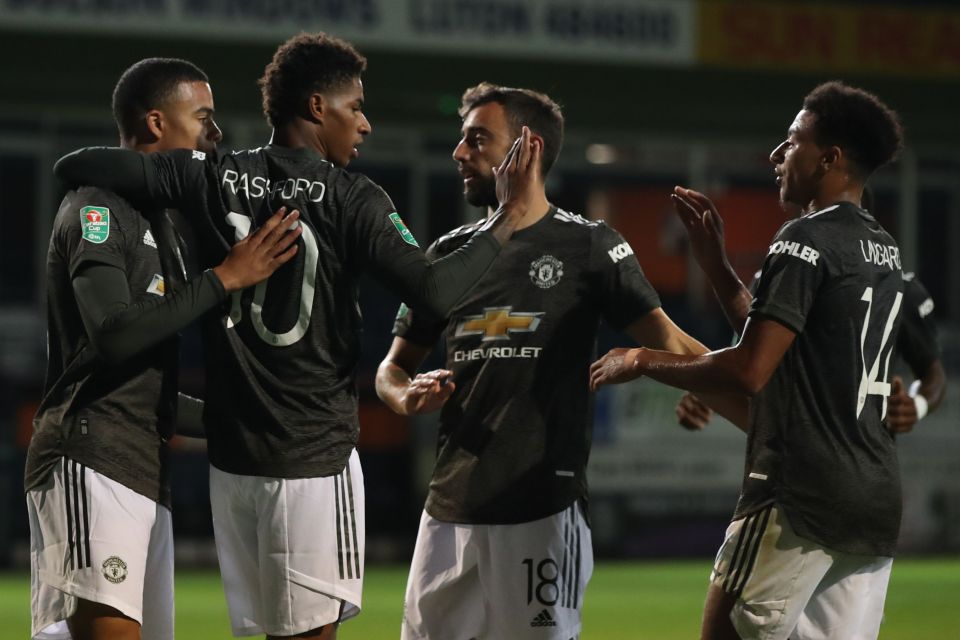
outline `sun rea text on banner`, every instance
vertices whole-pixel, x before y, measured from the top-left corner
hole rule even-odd
[[[936,76],[960,76],[960,10],[891,7],[862,5],[858,7],[821,4],[796,5],[722,0],[702,0],[698,5],[698,60],[703,65],[743,69],[773,69],[797,71],[873,73],[888,75],[902,74]]]

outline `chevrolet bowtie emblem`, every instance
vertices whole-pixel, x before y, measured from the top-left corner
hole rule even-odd
[[[528,333],[536,330],[544,313],[540,312],[511,312],[512,307],[485,308],[482,315],[467,316],[457,325],[456,336],[483,335],[482,341],[509,339],[511,333]]]

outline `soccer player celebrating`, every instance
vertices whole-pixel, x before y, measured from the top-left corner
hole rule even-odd
[[[582,598],[594,564],[586,508],[586,469],[591,439],[593,401],[586,384],[601,319],[626,332],[642,344],[685,353],[703,353],[707,349],[678,329],[665,314],[628,243],[612,228],[557,208],[547,200],[543,181],[562,148],[563,118],[558,105],[541,93],[483,83],[464,92],[461,106],[462,138],[452,154],[463,178],[465,199],[493,215],[497,202],[492,166],[500,164],[523,123],[529,126],[544,148],[534,188],[528,191],[527,212],[498,261],[452,310],[448,319],[401,307],[392,347],[379,368],[376,381],[378,394],[395,412],[409,416],[441,409],[438,452],[407,585],[402,637],[406,639],[497,638],[570,638],[580,633]],[[430,246],[428,257],[446,256],[474,237],[487,223],[484,219],[451,231]],[[441,335],[446,341],[446,369],[415,374]]]
[[[348,43],[321,33],[296,35],[278,48],[261,81],[264,111],[274,133],[269,146],[220,156],[177,153],[145,155],[106,149],[81,151],[58,162],[59,174],[72,183],[100,183],[127,194],[191,207],[201,244],[202,260],[207,264],[264,220],[273,205],[288,204],[301,210],[302,245],[295,261],[262,284],[234,296],[229,314],[208,324],[205,337],[208,383],[204,418],[211,464],[211,499],[216,540],[233,630],[237,636],[264,633],[269,637],[334,638],[338,622],[357,613],[361,605],[364,541],[364,501],[362,473],[355,448],[359,430],[354,372],[359,356],[358,279],[369,272],[411,304],[442,315],[486,272],[526,209],[526,195],[541,149],[524,130],[498,171],[499,214],[465,246],[444,260],[429,263],[385,192],[367,178],[344,170],[371,129],[363,111],[364,95],[361,77],[367,61]]]
[[[49,357],[45,386],[28,451],[25,482],[31,534],[33,638],[69,638],[64,621],[75,638],[110,639],[173,639],[173,554],[167,455],[177,416],[177,331],[226,299],[228,293],[260,282],[296,253],[295,233],[285,233],[281,212],[256,236],[234,247],[220,265],[189,281],[184,272],[179,239],[165,210],[135,209],[128,202],[105,190],[86,187],[67,193],[54,222],[47,260]],[[124,72],[114,90],[113,107],[123,146],[145,152],[180,148],[211,152],[222,136],[213,119],[213,100],[206,74],[184,60],[152,58],[137,63]]]
[[[903,143],[897,115],[872,94],[835,82],[822,84],[807,95],[783,142],[771,154],[781,199],[807,213],[785,224],[775,237],[762,268],[755,297],[718,268],[706,270],[726,309],[749,303],[749,316],[737,346],[694,357],[647,350],[614,349],[591,367],[592,388],[644,376],[695,392],[728,392],[752,396],[744,478],[740,499],[715,563],[704,612],[702,637],[711,640],[741,638],[876,638],[899,529],[901,506],[899,471],[893,438],[883,422],[891,392],[887,369],[904,298],[898,245],[868,212],[859,207],[864,184],[874,170],[892,160]],[[699,193],[677,188],[674,204],[687,215],[710,219],[714,214],[712,203]]]

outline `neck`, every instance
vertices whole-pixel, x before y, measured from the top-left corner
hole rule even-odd
[[[295,118],[290,121],[274,128],[271,138],[270,143],[277,146],[296,149],[303,148],[313,149],[325,158],[327,157],[325,145],[319,135],[319,131],[317,127],[300,118]]]
[[[537,189],[535,193],[528,197],[525,202],[526,212],[520,220],[514,230],[515,231],[531,226],[541,220],[549,211],[551,205],[547,199],[543,189]],[[496,212],[496,207],[488,207],[487,212],[487,218],[491,217]]]
[[[858,206],[861,202],[864,186],[863,182],[854,178],[847,174],[831,180],[825,180],[818,191],[805,208],[805,213],[811,213],[840,202],[850,202]]]

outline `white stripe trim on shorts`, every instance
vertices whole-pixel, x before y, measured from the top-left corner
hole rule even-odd
[[[86,474],[87,468],[81,464],[63,457],[63,476],[69,557],[69,570],[87,568],[91,567],[90,531],[89,522],[88,493],[86,486]]]
[[[742,594],[745,585],[750,576],[759,552],[760,544],[771,514],[773,506],[771,505],[762,510],[746,516],[738,534],[736,546],[728,567],[728,573],[722,584],[722,588],[725,592],[738,597]]]

